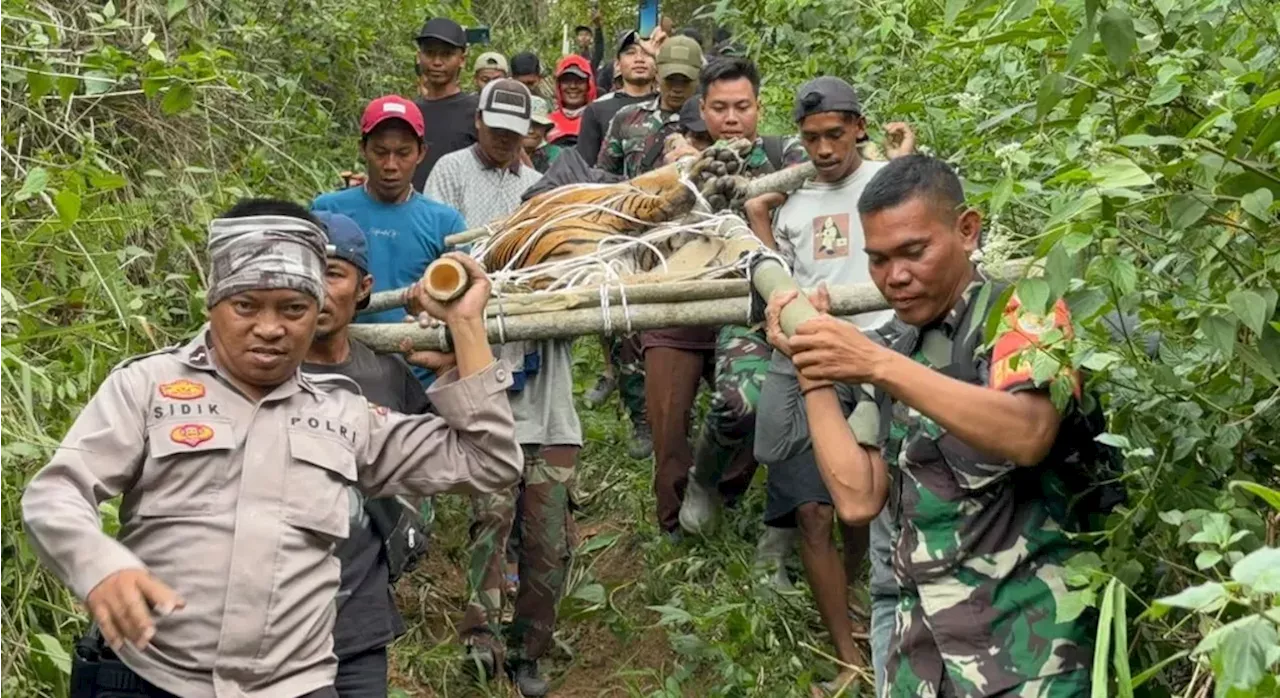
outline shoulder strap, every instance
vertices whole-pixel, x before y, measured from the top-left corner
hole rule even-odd
[[[783,137],[775,135],[767,135],[762,137],[763,144],[766,156],[775,171],[779,171],[783,169]]]
[[[646,150],[640,164],[639,173],[645,173],[651,171],[663,154],[665,139],[659,139]]]

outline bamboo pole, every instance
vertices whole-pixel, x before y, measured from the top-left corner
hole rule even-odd
[[[504,314],[503,319],[488,318],[487,326],[490,342],[551,339],[685,327],[739,325],[749,322],[745,281],[726,281],[716,292],[725,292],[731,288],[743,289],[740,295],[694,300],[629,303],[625,313],[620,303],[610,303],[607,314],[603,309],[586,305],[564,310],[533,306],[531,302],[519,313]],[[352,324],[351,335],[377,351],[397,352],[402,339],[408,338],[416,349],[449,350],[444,327],[422,329],[412,323],[398,324]],[[830,285],[831,315],[844,316],[886,310],[890,307],[872,283],[850,285]],[[766,299],[775,292],[797,289],[793,279],[777,260],[765,257],[758,261],[752,272],[752,283],[757,293]],[[784,309],[781,319],[784,332],[791,335],[799,323],[817,315],[802,292],[796,300]],[[1028,269],[1028,260],[1010,261],[987,270],[992,277],[1011,280],[1036,271]],[[587,302],[587,293],[563,293],[566,302]],[[692,284],[706,284],[709,293],[713,282],[688,282]],[[670,298],[665,294],[657,293],[650,298]]]
[[[464,266],[460,263],[448,257],[444,257],[436,260],[429,265],[424,274],[426,293],[432,298],[443,303],[449,302],[462,295],[470,284],[470,278]]]
[[[749,324],[750,300],[745,292],[736,298],[629,304],[626,311],[617,303],[606,309],[591,307],[487,319],[490,342],[552,339],[604,334],[617,335],[629,332],[684,327],[739,325]],[[408,338],[416,349],[448,350],[444,327],[422,328],[413,323],[398,324],[352,324],[351,335],[377,351],[398,352],[402,340]],[[888,307],[873,284],[832,289],[832,314],[851,315],[883,309]],[[772,259],[766,259],[757,265],[753,280],[757,289],[774,290],[794,288],[794,282],[780,263]],[[816,313],[804,302],[790,305],[787,310],[789,328]]]

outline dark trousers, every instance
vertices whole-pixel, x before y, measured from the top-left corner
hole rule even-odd
[[[655,465],[654,482],[658,523],[663,532],[678,529],[680,508],[694,456],[690,441],[691,412],[695,402],[700,381],[704,380],[721,392],[713,383],[716,359],[714,352],[651,346],[644,350],[645,375],[651,378],[645,382],[646,409],[652,432]],[[731,501],[741,495],[750,483],[756,464],[749,447],[733,453],[728,468],[712,477],[723,497]],[[734,420],[718,417],[718,411],[714,404],[704,429],[729,430],[727,425]],[[713,451],[719,450],[709,442],[708,446]],[[714,460],[717,454],[712,453],[707,460]]]
[[[73,665],[71,698],[181,698],[152,684],[134,672],[107,650],[98,661],[89,664],[81,663],[78,658]],[[307,693],[297,698],[340,698],[334,687],[328,686]]]
[[[345,658],[340,658],[334,687],[339,698],[385,698],[388,694],[388,664],[387,647],[376,648]]]

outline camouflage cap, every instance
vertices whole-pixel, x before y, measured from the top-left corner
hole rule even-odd
[[[209,308],[235,294],[252,290],[275,289],[293,289],[309,294],[322,304],[325,298],[324,274],[327,237],[322,228],[307,220],[290,216],[268,215],[214,219],[209,225],[208,248],[211,270],[206,302]]]

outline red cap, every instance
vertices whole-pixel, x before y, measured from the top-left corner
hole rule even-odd
[[[417,105],[411,101],[397,95],[389,95],[374,100],[366,107],[361,120],[361,134],[368,134],[381,123],[389,119],[398,119],[407,123],[420,139],[425,133],[425,126],[423,117]]]

